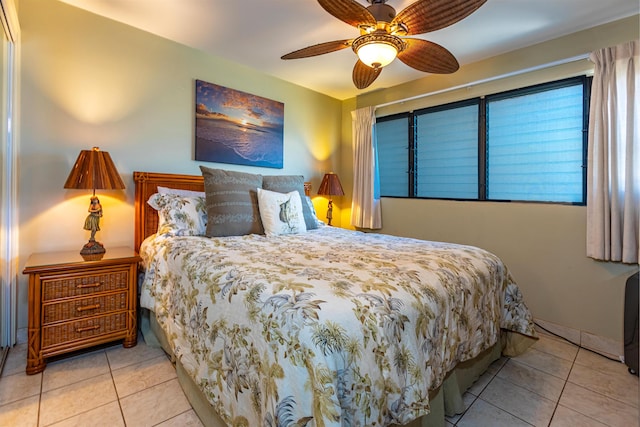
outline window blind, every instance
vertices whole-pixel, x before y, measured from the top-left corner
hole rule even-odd
[[[478,199],[478,104],[436,111],[428,112],[417,115],[416,124],[417,129],[416,136],[417,192],[418,197],[473,199]]]
[[[487,99],[487,198],[493,200],[543,201],[558,202],[582,202],[583,196],[583,88],[580,84],[502,99]]]
[[[387,196],[407,197],[409,186],[408,160],[409,152],[409,123],[406,116],[395,119],[376,122],[377,151],[380,179],[380,195]]]

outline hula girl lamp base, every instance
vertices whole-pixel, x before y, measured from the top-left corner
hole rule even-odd
[[[98,261],[102,259],[106,251],[102,243],[95,240],[89,240],[83,247],[80,252],[80,254],[85,261]]]
[[[102,254],[106,252],[106,250],[103,245],[99,242],[94,240],[93,241],[89,240],[83,247],[81,251],[80,252],[81,255],[89,255]]]
[[[328,221],[328,225],[331,226],[332,219],[333,203],[331,196],[340,196],[345,195],[339,179],[337,175],[332,172],[325,174],[321,183],[317,195],[325,195],[329,196],[328,208],[326,217]]]
[[[85,244],[80,252],[81,255],[84,261],[98,261],[102,259],[106,250],[102,244],[98,242],[94,241],[95,242],[89,242]]]
[[[83,229],[91,231],[91,236],[89,240],[81,249],[80,254],[84,256],[100,255],[107,251],[102,244],[94,239],[96,232],[100,230],[100,220],[103,214],[102,207],[99,200],[95,195],[95,189],[120,190],[125,188],[124,184],[108,152],[100,151],[98,147],[93,147],[93,150],[82,150],[75,163],[63,188],[72,189],[92,189],[93,193],[88,211],[89,213],[85,220]]]

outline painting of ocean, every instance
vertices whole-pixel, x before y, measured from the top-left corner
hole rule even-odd
[[[282,103],[203,81],[196,80],[195,133],[195,160],[204,161],[276,168],[283,168],[284,103]]]

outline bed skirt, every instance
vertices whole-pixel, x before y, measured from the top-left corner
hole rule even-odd
[[[462,395],[487,369],[491,363],[500,358],[502,354],[511,356],[521,353],[533,343],[536,339],[511,332],[502,332],[501,341],[471,360],[460,363],[455,369],[448,374],[443,383],[439,388],[430,392],[430,400],[431,412],[427,415],[413,421],[405,426],[412,427],[445,427],[445,415],[452,416],[462,413],[465,409]],[[203,394],[181,365],[175,358],[167,340],[161,328],[149,310],[141,308],[141,318],[139,324],[145,341],[149,346],[160,347],[169,355],[175,364],[178,378],[187,398],[203,424],[207,427],[226,427],[226,425],[213,409]]]

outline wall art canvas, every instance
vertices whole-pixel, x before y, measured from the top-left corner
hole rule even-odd
[[[215,162],[275,168],[283,168],[284,104],[276,101],[202,81],[196,79],[196,88],[195,159],[199,161]]]

